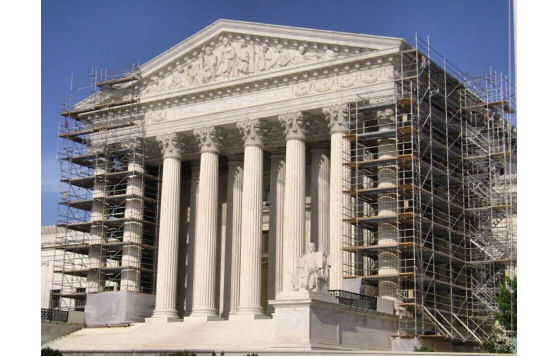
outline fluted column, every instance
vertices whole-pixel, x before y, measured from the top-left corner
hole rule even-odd
[[[179,230],[181,168],[181,153],[177,133],[157,137],[163,156],[162,189],[160,207],[160,222],[158,252],[156,293],[155,308],[152,318],[167,321],[173,320],[178,318],[176,306]]]
[[[195,265],[194,269],[192,317],[217,317],[216,300],[216,262],[217,240],[218,194],[218,155],[220,144],[220,140],[216,127],[208,127],[193,131],[199,145],[201,153],[200,174],[195,236]]]
[[[278,293],[282,291],[282,267],[283,223],[284,204],[285,172],[285,157],[283,153],[276,153],[271,155],[270,190],[269,245],[269,265],[268,294],[269,300],[275,298]]]
[[[193,282],[195,243],[196,215],[196,209],[198,200],[199,186],[199,180],[200,168],[198,163],[194,163],[191,167],[190,194],[189,220],[186,259],[186,275],[185,279],[186,283],[185,298],[185,310],[184,315],[187,316],[191,314],[192,309],[193,287]]]
[[[311,149],[311,242],[316,244],[319,250],[329,252],[329,197],[330,161],[327,149],[319,148]]]
[[[322,108],[323,112],[329,124],[331,134],[330,173],[330,228],[329,245],[330,249],[329,254],[330,273],[329,290],[335,290],[342,289],[343,271],[343,260],[342,243],[345,235],[349,234],[349,226],[343,222],[343,208],[348,204],[347,199],[343,193],[343,183],[350,175],[349,169],[343,165],[343,156],[348,154],[350,148],[349,143],[344,137],[348,130],[347,115],[346,116],[347,106],[342,104]]]
[[[187,269],[187,265],[188,235],[190,222],[188,214],[188,210],[190,206],[190,194],[189,189],[191,185],[191,163],[189,163],[188,168],[184,170],[184,165],[182,165],[182,177],[180,195],[179,243],[178,254],[178,265],[176,306],[179,317],[184,317],[186,309],[186,291],[187,283],[186,279]]]
[[[248,120],[237,124],[237,126],[243,136],[244,144],[244,171],[242,197],[241,224],[241,251],[240,274],[240,297],[237,315],[262,315],[261,298],[261,270],[262,248],[262,205],[263,183],[263,148],[261,124],[259,120]]]
[[[240,277],[241,224],[243,177],[243,171],[242,162],[235,158],[228,161],[228,177],[227,188],[226,239],[231,243],[226,247],[230,247],[231,251],[230,284],[230,314],[236,313],[239,305]]]
[[[297,259],[301,257],[304,253],[305,219],[305,169],[306,161],[305,144],[306,120],[305,115],[301,112],[294,112],[280,115],[279,119],[286,135],[286,166],[285,195],[283,227],[284,234],[283,239],[282,255],[283,263],[282,287],[283,291],[290,291],[293,289],[292,282],[292,278]]]

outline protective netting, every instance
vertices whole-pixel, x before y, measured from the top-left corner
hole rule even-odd
[[[87,294],[87,302],[85,310],[85,321],[87,326],[98,326],[127,324],[133,322],[144,322],[144,319],[151,316],[155,305],[155,296],[147,294],[128,292],[102,292],[104,293]]]

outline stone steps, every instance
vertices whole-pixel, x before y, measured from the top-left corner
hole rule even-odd
[[[64,351],[80,350],[97,351],[127,350],[131,351],[146,350],[173,350],[177,349],[188,350],[208,350],[221,351],[264,349],[271,346],[274,336],[274,325],[271,319],[263,320],[230,320],[202,322],[178,322],[164,324],[162,328],[160,324],[138,324],[128,327],[85,328],[53,343],[50,347]]]

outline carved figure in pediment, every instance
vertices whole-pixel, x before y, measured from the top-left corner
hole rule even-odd
[[[303,55],[305,52],[305,46],[299,46],[297,50],[298,51],[293,51],[290,56],[291,62],[293,64],[297,64],[305,62],[305,59]]]
[[[160,81],[159,90],[160,91],[167,91],[171,89],[172,89],[173,80],[174,76],[173,74],[168,74]]]
[[[185,70],[183,66],[181,66],[175,71],[171,77],[171,88],[173,89],[177,89],[183,87],[184,75]]]
[[[255,50],[257,46],[254,44],[253,40],[251,40],[246,44],[248,51],[250,60],[249,61],[249,67],[248,72],[251,74],[256,72],[255,65]]]
[[[263,49],[265,56],[265,70],[269,70],[273,68],[277,65],[278,61],[280,55],[277,48],[273,47],[269,47],[265,44],[263,45]]]
[[[282,45],[278,45],[277,47],[278,53],[279,59],[278,57],[278,62],[279,66],[283,67],[287,66],[290,62],[291,58],[289,53],[288,51],[284,49]]]
[[[205,50],[205,54],[203,64],[203,69],[201,73],[201,82],[206,83],[213,79],[216,75],[217,65],[217,57],[213,53],[212,49],[208,46]]]
[[[203,58],[200,56],[191,61],[188,67],[188,76],[192,84],[197,84],[201,83],[201,78],[202,64]]]
[[[151,94],[157,92],[159,89],[160,83],[160,79],[158,75],[154,73],[150,80],[150,82],[147,86],[145,90],[145,94]]]
[[[312,51],[306,49],[308,48],[304,45],[300,45],[298,48],[297,52],[293,52],[292,55],[291,62],[294,64],[300,64],[306,62],[317,60],[320,58],[319,53]]]
[[[191,72],[191,68],[192,66],[190,62],[188,63],[186,63],[183,68],[183,84],[186,85],[192,85],[193,83],[193,79],[192,81],[193,76]]]
[[[184,86],[188,86],[193,84],[191,70],[191,63],[186,63],[183,67],[183,79],[182,81]]]
[[[253,63],[254,68],[253,71],[255,73],[265,71],[265,53],[268,49],[268,45],[267,47],[265,43],[261,46],[254,46],[254,50],[253,57],[254,58]]]
[[[223,45],[221,50],[219,67],[217,75],[222,75],[229,78],[235,74],[233,72],[234,68],[234,63],[236,56],[235,49],[232,44],[229,38],[225,37],[223,40]]]
[[[305,46],[301,45],[302,46],[299,46],[297,51],[292,53],[291,58],[292,65],[293,64],[299,64],[304,62],[305,60],[304,55],[306,52]]]
[[[240,46],[237,52],[237,66],[238,74],[249,74],[250,58],[251,58],[249,49],[248,49],[246,41],[242,39],[240,42]]]

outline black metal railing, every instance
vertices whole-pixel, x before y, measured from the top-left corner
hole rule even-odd
[[[47,309],[41,308],[41,320],[50,321],[54,321],[67,322],[68,318],[68,311],[55,310],[51,309]]]
[[[328,293],[333,296],[337,298],[339,304],[344,305],[352,309],[365,312],[368,311],[376,311],[377,307],[377,298],[372,296],[367,296],[347,291],[341,290],[329,290]]]

